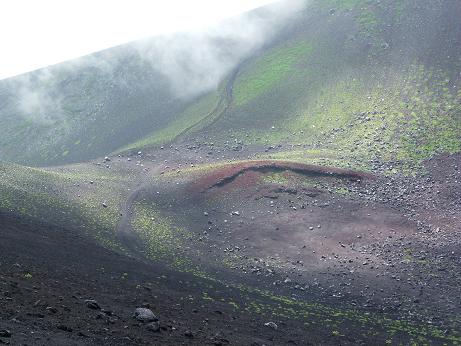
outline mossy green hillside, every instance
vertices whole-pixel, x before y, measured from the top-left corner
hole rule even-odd
[[[110,171],[105,171],[101,168],[81,167],[46,169],[31,168],[12,164],[1,163],[0,168],[0,209],[26,217],[62,226],[70,231],[75,230],[82,231],[106,247],[114,249],[120,249],[115,232],[115,228],[119,218],[119,208],[124,193],[121,189],[128,184],[129,176],[124,177]]]
[[[369,164],[371,158],[383,162],[392,162],[401,168],[418,168],[423,160],[440,153],[453,153],[461,151],[461,116],[460,93],[450,86],[449,79],[444,71],[427,68],[419,64],[413,64],[403,73],[390,70],[386,72],[374,72],[372,82],[368,77],[352,74],[347,78],[328,85],[320,89],[316,98],[308,98],[298,111],[298,115],[275,123],[273,131],[255,130],[235,134],[238,138],[248,143],[260,143],[266,145],[275,145],[279,143],[290,143],[294,145],[289,151],[263,155],[281,159],[287,158],[308,162],[321,156],[334,160],[344,160],[348,166],[354,165],[358,168],[371,168]]]
[[[164,128],[176,115],[181,113],[192,100],[177,98],[172,91],[166,77],[140,56],[135,47],[129,45],[116,47],[100,53],[50,67],[24,75],[0,81],[0,160],[35,166],[52,165],[74,162],[80,162],[110,153],[120,147],[137,140],[155,130]]]
[[[157,146],[170,143],[179,137],[186,137],[206,128],[217,120],[219,116],[224,116],[223,111],[229,106],[242,106],[275,87],[294,73],[296,65],[309,56],[313,48],[310,43],[302,41],[294,41],[285,44],[274,51],[253,61],[238,74],[232,89],[233,96],[231,105],[227,104],[228,100],[223,85],[215,92],[203,96],[195,103],[190,106],[163,129],[157,130],[140,140],[117,150],[121,151],[146,147]]]
[[[184,140],[202,138],[224,145],[232,139],[247,145],[268,145],[283,144],[286,151],[275,154],[267,153],[259,156],[281,159],[288,158],[303,162],[333,164],[346,167],[368,170],[372,168],[371,160],[377,160],[405,170],[417,168],[424,159],[443,152],[459,152],[459,92],[457,71],[461,66],[460,54],[450,42],[456,39],[453,13],[457,10],[448,11],[454,4],[442,4],[439,0],[422,7],[416,0],[398,0],[386,2],[363,0],[329,1],[315,1],[294,26],[257,54],[240,65],[238,75],[230,89],[233,94],[231,105],[221,107],[226,112],[214,112],[212,122],[209,115],[218,100],[209,95],[204,97],[168,126],[130,147],[151,146],[170,142],[180,137]],[[430,45],[428,35],[440,38],[435,45]],[[437,22],[443,17],[447,17],[445,30]],[[423,22],[423,27],[415,28]]]
[[[134,216],[132,220],[132,226],[145,245],[145,253],[148,258],[155,261],[160,261],[175,268],[185,271],[194,271],[198,270],[193,263],[193,254],[186,252],[188,242],[194,241],[195,235],[180,227],[167,216],[161,213],[161,209],[151,201],[141,200],[135,203],[133,207],[134,212]]]
[[[234,88],[234,101],[236,106],[240,106],[245,104],[264,93],[272,89],[282,80],[286,78],[296,70],[295,65],[310,54],[313,48],[311,44],[307,42],[302,42],[296,41],[287,43],[281,47],[279,47],[267,54],[265,54],[248,64],[239,74],[236,80]]]
[[[357,79],[339,83],[327,89],[319,99],[288,127],[288,131],[297,131],[299,141],[315,137],[317,142],[310,143],[318,147],[333,149],[339,154],[357,161],[365,161],[369,159],[376,159],[386,162],[400,162],[405,166],[418,166],[423,160],[440,153],[452,153],[461,151],[461,120],[459,116],[460,108],[458,95],[448,88],[448,80],[442,71],[429,71],[421,65],[412,65],[404,75],[396,75],[391,72],[382,79],[380,83],[370,87],[365,79]]]
[[[192,104],[183,112],[175,117],[173,119],[166,127],[156,130],[147,136],[136,142],[132,143],[117,150],[119,152],[141,148],[157,146],[163,145],[171,142],[180,136],[184,136],[191,132],[199,130],[201,128],[206,126],[207,122],[212,120],[213,116],[219,114],[225,105],[221,102],[222,92],[210,93],[201,97],[197,102]]]
[[[205,128],[213,141],[224,144],[231,139],[250,145],[283,145],[287,150],[283,153],[261,155],[261,157],[288,158],[304,162],[336,162],[341,166],[367,170],[372,168],[371,159],[394,166],[407,172],[419,167],[423,160],[437,154],[460,152],[459,90],[455,66],[460,66],[461,60],[448,43],[453,40],[456,29],[441,31],[434,19],[449,15],[444,5],[437,1],[423,8],[412,0],[380,2],[354,0],[341,2],[329,1],[316,4],[318,12],[313,16],[305,19],[305,27],[296,30],[289,41],[283,40],[243,64],[234,85],[234,100],[229,110],[209,128]],[[426,36],[431,32],[444,37],[439,48],[426,46]],[[416,22],[426,24],[424,30],[412,29]],[[441,54],[444,43],[450,51],[450,55]],[[325,153],[311,156],[312,151]],[[451,18],[448,25],[453,25]]]

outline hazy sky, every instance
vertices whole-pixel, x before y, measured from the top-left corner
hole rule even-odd
[[[213,24],[231,16],[274,1],[273,0],[67,0],[0,0],[0,79],[8,77],[74,58],[110,47],[149,36],[177,31],[196,30]]]

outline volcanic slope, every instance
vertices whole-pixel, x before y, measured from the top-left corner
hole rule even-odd
[[[13,332],[14,341],[27,340],[22,333],[37,332],[41,341],[58,335],[80,343],[105,341],[110,330],[113,345],[127,340],[177,344],[178,340],[199,344],[217,335],[233,344],[246,344],[246,340],[267,344],[301,344],[412,343],[455,343],[459,341],[458,303],[451,298],[460,294],[456,279],[459,275],[459,185],[449,185],[461,178],[457,164],[459,156],[443,157],[427,165],[432,183],[422,191],[417,178],[385,177],[348,170],[273,160],[245,160],[227,164],[203,163],[208,148],[197,153],[185,148],[165,148],[157,153],[113,157],[109,160],[53,169],[27,169],[28,181],[19,173],[25,169],[17,167],[5,190],[16,188],[16,193],[2,198],[2,209],[21,216],[22,221],[2,216],[2,249],[3,281],[19,288],[4,288],[2,325]],[[141,324],[132,324],[130,310],[148,302],[159,316],[163,328],[159,335],[148,333]],[[167,302],[175,297],[175,284],[188,281],[194,288],[182,284],[189,305],[203,315],[204,325],[187,322],[196,312],[175,315]],[[126,298],[143,289],[138,278],[144,274],[141,264],[156,278],[172,277],[164,289],[133,299]],[[103,302],[115,314],[115,318],[85,312],[84,300],[90,298]],[[59,303],[71,331],[62,332],[62,323],[45,308],[57,305],[56,294],[73,303]],[[38,288],[46,307],[28,300],[37,277],[54,287]],[[88,285],[88,267],[97,268],[104,268],[94,279],[95,285]],[[214,311],[233,311],[228,322],[216,320]],[[56,249],[66,252],[68,241],[77,254],[62,259]],[[49,269],[59,264],[79,270],[70,272]],[[13,200],[22,187],[28,199]],[[94,317],[110,327],[90,326]],[[268,322],[277,323],[277,332],[263,325]],[[235,322],[247,315],[253,324]],[[402,187],[409,190],[404,197],[399,197]],[[203,332],[210,320],[217,324]],[[196,337],[192,341],[185,334],[188,330]],[[130,326],[125,333],[120,331],[127,322]],[[109,291],[102,294],[99,284]],[[432,194],[431,205],[424,204]],[[445,206],[445,213],[439,212],[441,204]],[[20,239],[31,239],[30,245]],[[12,317],[22,323],[13,324]]]
[[[332,1],[314,1],[281,33],[259,53],[239,65],[237,75],[229,78],[226,90],[232,92],[232,100],[225,110],[215,111],[211,95],[204,97],[187,116],[178,119],[168,132],[155,132],[141,141],[128,146],[135,149],[151,145],[158,147],[173,139],[186,128],[190,130],[188,140],[218,144],[235,151],[244,146],[264,147],[269,153],[280,146],[282,153],[272,154],[273,158],[318,162],[318,158],[335,159],[343,166],[391,170],[413,168],[434,154],[459,152],[461,148],[460,86],[461,51],[460,44],[461,30],[458,19],[461,8],[459,1],[443,1],[423,2],[414,0],[373,2],[364,0]],[[196,127],[185,126],[189,121],[197,121]],[[209,102],[208,110],[201,107]]]
[[[270,32],[277,32],[283,28],[286,15],[262,8],[232,18],[202,33],[178,33],[141,40],[112,48],[73,60],[0,81],[0,160],[35,166],[43,166],[79,162],[99,157],[138,140],[155,130],[166,132],[178,122],[178,118],[193,116],[212,104],[220,92],[214,91],[221,81],[238,63],[260,47],[265,36],[271,36]],[[256,38],[251,39],[232,28],[252,26]],[[194,124],[194,118],[188,120],[189,124]]]
[[[456,1],[327,1],[312,1],[287,28],[255,55],[239,64],[213,93],[200,96],[165,126],[132,143],[83,155],[108,155],[88,162],[56,167],[32,168],[6,163],[0,164],[2,283],[0,329],[11,330],[11,337],[0,337],[1,342],[30,343],[34,332],[36,344],[50,344],[49,338],[71,344],[197,344],[234,345],[460,344],[460,285],[461,231],[460,79],[460,4]],[[130,317],[135,307],[150,306],[160,319],[160,332],[153,332]],[[84,304],[87,299],[96,299],[106,311],[94,312]]]

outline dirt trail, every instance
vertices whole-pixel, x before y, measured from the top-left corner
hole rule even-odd
[[[121,243],[130,254],[135,257],[139,257],[143,246],[140,240],[133,230],[131,224],[133,212],[133,204],[142,197],[143,194],[147,193],[152,186],[151,179],[153,175],[157,175],[161,170],[160,166],[151,169],[151,174],[143,175],[139,182],[123,203],[120,210],[121,218],[116,227],[116,233]]]
[[[183,131],[176,136],[175,141],[181,139],[194,128],[200,124],[209,122],[206,126],[211,126],[219,119],[229,110],[232,105],[233,99],[233,87],[237,76],[239,72],[240,68],[244,62],[242,62],[233,70],[229,76],[229,79],[227,80],[225,88],[217,104],[216,105],[205,118],[183,130]]]
[[[220,113],[219,115],[215,117],[211,117],[213,120],[207,125],[209,126],[213,125],[216,121],[220,119],[230,108],[232,106],[233,100],[233,90],[234,84],[241,67],[244,62],[242,62],[233,70],[226,84],[225,91],[225,99],[226,104],[224,108]],[[206,118],[205,121],[207,120]]]
[[[123,203],[120,210],[121,218],[116,228],[116,233],[120,241],[131,254],[135,256],[139,255],[142,245],[139,239],[133,231],[132,228],[131,222],[133,211],[132,207],[135,201],[139,199],[143,194],[147,192],[152,185],[149,180],[149,176],[145,175],[140,182]],[[196,126],[203,122],[207,122],[210,118],[213,120],[207,125],[211,125],[224,115],[231,106],[233,99],[233,86],[241,66],[245,62],[242,62],[232,71],[227,81],[224,92],[216,106],[204,119],[182,131],[176,138],[177,141]],[[161,167],[157,167],[153,173],[158,174]]]

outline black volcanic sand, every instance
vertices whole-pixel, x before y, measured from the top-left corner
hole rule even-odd
[[[108,251],[66,230],[34,224],[5,215],[0,215],[1,226],[0,253],[0,330],[6,329],[12,333],[11,337],[0,337],[0,344],[23,345],[221,345],[233,344],[242,345],[260,344],[273,345],[290,344],[307,345],[312,338],[302,334],[302,323],[286,321],[276,332],[263,325],[267,321],[261,316],[235,312],[227,303],[202,301],[201,297],[204,288],[208,288],[210,283],[188,274],[173,272],[165,267],[148,264]],[[152,332],[131,317],[136,307],[149,306],[160,320],[161,332]],[[86,307],[85,299],[95,299],[103,310],[94,310]],[[239,302],[238,292],[227,297]],[[217,283],[213,283],[216,290],[227,291]],[[324,334],[325,345],[332,338]]]
[[[368,326],[351,325],[338,337],[320,318],[317,325],[305,326],[304,320],[233,309],[229,300],[242,307],[253,300],[273,305],[270,299],[246,292],[244,297],[236,287],[240,283],[303,301],[346,310],[354,309],[363,314],[385,315],[395,320],[413,321],[418,325],[436,325],[446,337],[459,332],[461,250],[459,234],[461,223],[459,155],[443,156],[426,163],[427,174],[414,178],[394,177],[377,177],[352,180],[348,177],[310,176],[288,170],[276,172],[284,178],[281,182],[266,180],[273,172],[249,170],[218,186],[208,184],[195,188],[203,175],[176,173],[178,163],[190,164],[197,153],[190,152],[190,158],[172,148],[143,161],[151,176],[161,177],[159,183],[145,184],[132,192],[125,213],[136,200],[153,201],[165,216],[174,217],[175,223],[197,233],[201,241],[189,244],[207,255],[197,259],[191,254],[191,259],[212,275],[212,281],[146,261],[134,249],[131,257],[106,250],[80,235],[78,230],[69,230],[19,219],[12,215],[0,215],[0,330],[9,329],[12,337],[0,337],[0,342],[15,345],[127,345],[134,344],[171,345],[189,344],[206,345],[308,345],[384,344],[386,333],[363,335]],[[153,332],[132,318],[134,308],[149,306],[160,320],[161,332]],[[92,310],[85,305],[85,299],[95,299],[103,310]],[[408,343],[408,335],[393,336],[393,343]],[[123,158],[113,163],[113,169],[129,163]],[[278,323],[277,331],[263,325],[270,321]],[[204,292],[214,293],[216,300],[203,299]],[[441,339],[426,337],[432,344],[442,344]],[[168,159],[169,168],[164,167],[163,158]]]
[[[448,335],[459,333],[460,289],[458,279],[461,275],[459,234],[461,222],[459,155],[439,157],[426,163],[426,173],[412,178],[363,175],[358,181],[348,176],[319,175],[319,171],[301,174],[299,168],[282,170],[257,161],[250,170],[245,162],[239,172],[237,163],[207,174],[185,178],[180,173],[165,178],[158,184],[145,191],[141,198],[162,207],[162,213],[182,227],[195,232],[200,241],[192,247],[206,254],[206,258],[196,258],[198,264],[208,266],[212,273],[227,272],[227,281],[248,282],[260,287],[270,287],[276,292],[282,292],[303,301],[350,309],[360,308],[364,311],[379,314],[384,313],[396,320],[404,319],[438,327]],[[264,180],[274,172],[282,176],[282,183]],[[257,170],[257,165],[262,165],[265,169]]]

